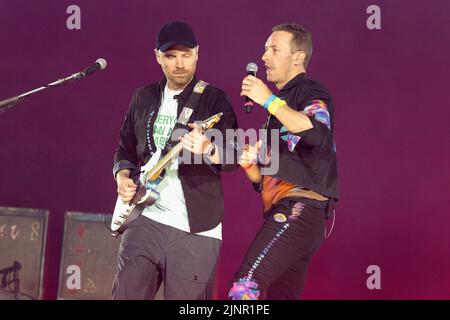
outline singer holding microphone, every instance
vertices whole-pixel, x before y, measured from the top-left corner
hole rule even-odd
[[[240,160],[240,164],[255,187],[262,195],[265,221],[249,248],[242,264],[235,276],[229,292],[229,298],[235,300],[252,300],[261,299],[276,300],[285,299],[294,300],[299,298],[304,286],[308,266],[314,253],[318,250],[325,236],[325,221],[334,213],[334,204],[338,197],[338,187],[336,153],[334,143],[334,110],[332,98],[324,86],[306,75],[306,69],[312,53],[311,34],[300,25],[293,23],[284,23],[274,27],[265,45],[265,51],[262,57],[266,68],[267,80],[274,83],[279,92],[273,93],[264,82],[253,75],[249,75],[243,79],[241,94],[261,106],[268,115],[266,130],[279,130],[280,150],[270,150],[270,141],[265,147],[260,140],[253,146],[246,145]],[[264,165],[271,161],[280,161],[278,173],[271,175],[264,175]],[[245,108],[247,112],[251,111],[246,102]]]

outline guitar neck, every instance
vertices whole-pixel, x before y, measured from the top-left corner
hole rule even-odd
[[[146,179],[148,181],[157,173],[163,170],[175,156],[177,156],[182,149],[183,147],[181,142],[180,142],[174,146],[166,155],[161,158],[158,162],[148,173]]]
[[[180,142],[172,148],[164,157],[160,159],[156,165],[149,171],[146,177],[146,181],[151,181],[152,177],[156,177],[160,175],[162,171],[169,163],[173,157],[177,156],[183,147],[181,142]],[[201,124],[201,129],[202,133],[207,129],[211,128],[214,124],[218,122],[223,114],[224,113],[220,112],[212,116],[205,120]]]

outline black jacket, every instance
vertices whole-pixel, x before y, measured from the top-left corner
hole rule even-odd
[[[119,170],[130,169],[134,172],[147,162],[156,149],[152,134],[154,122],[161,103],[162,94],[166,84],[165,78],[159,82],[138,89],[134,94],[120,132],[120,142],[114,158],[114,165],[113,172],[114,178]],[[191,232],[196,233],[212,229],[222,221],[224,208],[220,171],[227,171],[235,169],[239,166],[234,161],[233,165],[179,164],[179,175],[185,198]],[[201,97],[188,122],[201,121],[216,113],[223,112],[222,118],[214,127],[222,132],[225,139],[225,129],[237,129],[237,118],[225,93],[212,85],[208,85]],[[197,81],[195,76],[192,81],[178,97],[178,117],[188,100]]]
[[[279,141],[280,148],[279,155],[280,159],[278,172],[273,176],[293,183],[303,188],[309,189],[335,200],[339,198],[337,170],[337,163],[334,136],[334,108],[331,96],[323,85],[316,81],[308,78],[305,73],[301,73],[286,84],[280,91],[278,96],[286,101],[288,106],[302,112],[313,100],[321,100],[326,104],[329,115],[329,127],[311,115],[310,119],[314,127],[301,133],[293,133],[301,138],[291,153],[288,147],[288,143],[282,139]],[[268,128],[280,130],[283,126],[273,115],[269,122]]]

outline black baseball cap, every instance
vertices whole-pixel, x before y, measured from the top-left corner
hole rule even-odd
[[[193,48],[197,46],[197,42],[193,31],[189,25],[183,22],[171,22],[162,27],[157,36],[156,43],[156,49],[164,52],[173,46],[178,44]]]

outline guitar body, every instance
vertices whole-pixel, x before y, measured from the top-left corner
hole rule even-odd
[[[145,207],[153,205],[159,198],[159,194],[156,188],[163,179],[160,175],[153,180],[147,181],[147,176],[157,163],[161,155],[161,151],[159,148],[147,163],[147,164],[141,167],[141,173],[138,180],[134,182],[138,185],[135,195],[129,203],[124,203],[119,196],[117,199],[110,228],[113,236],[117,236],[123,232],[131,222],[139,216],[145,208]]]

